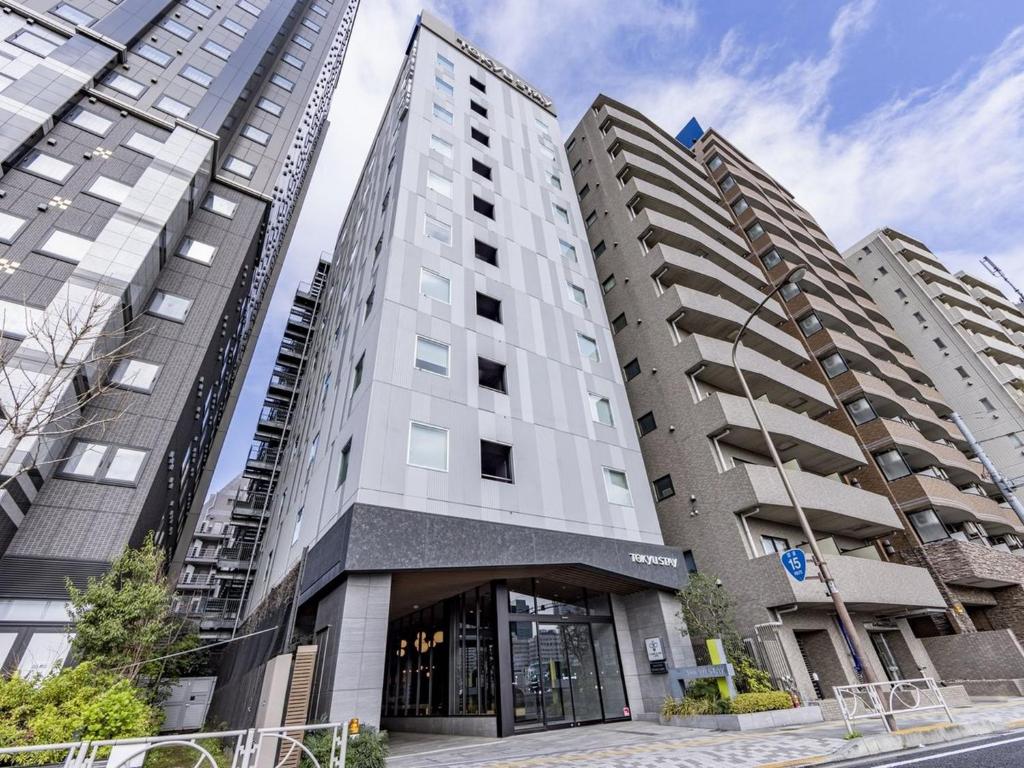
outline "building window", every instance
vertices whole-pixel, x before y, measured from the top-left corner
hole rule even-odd
[[[279,73],[275,73],[270,77],[270,82],[288,92],[292,92],[295,86],[295,82],[289,78]]]
[[[159,26],[163,28],[172,34],[185,40],[189,41],[195,36],[195,31],[171,18],[165,18],[159,22]]]
[[[913,474],[910,468],[907,464],[902,454],[896,448],[876,454],[874,457],[880,469],[887,480],[891,481]]]
[[[484,293],[476,292],[476,311],[477,315],[494,322],[500,324],[502,323],[501,308],[501,301]]]
[[[474,195],[473,198],[473,211],[493,220],[495,218],[494,211],[494,204]]]
[[[215,41],[207,39],[209,40],[204,41],[201,47],[204,50],[225,61],[231,56],[231,50]]]
[[[628,485],[627,477],[624,471],[607,467],[603,467],[603,472],[607,498],[610,503],[622,506],[632,506],[632,500]]]
[[[362,380],[364,364],[365,352],[359,359],[354,368],[353,377],[353,393],[359,388]]]
[[[620,313],[617,317],[613,319],[611,324],[613,330],[616,334],[623,330],[627,325],[627,319],[624,313]]]
[[[808,337],[822,330],[823,327],[817,315],[813,312],[799,319],[797,323],[804,336]]]
[[[571,169],[571,175],[573,176],[577,175],[578,171],[582,168],[582,159],[578,159]]]
[[[207,89],[213,81],[214,76],[192,65],[188,65],[181,70],[180,76]]]
[[[407,463],[412,466],[447,472],[448,468],[448,430],[428,424],[412,421],[410,425],[409,445]]]
[[[166,67],[173,61],[174,57],[170,54],[148,43],[143,43],[134,51],[137,55],[161,67]]]
[[[297,513],[293,527],[293,530],[291,540],[291,544],[294,545],[298,540],[300,536],[303,513],[303,508],[300,508]]]
[[[451,245],[452,241],[452,234],[451,225],[441,221],[435,218],[429,214],[425,214],[424,225],[424,233],[427,238],[436,240],[446,245]]]
[[[578,347],[581,355],[585,358],[589,359],[594,362],[599,362],[600,358],[599,349],[596,340],[581,333],[577,333]]]
[[[731,205],[732,210],[735,215],[739,216],[749,209],[749,204],[744,197],[738,197]]]
[[[720,180],[720,187],[722,192],[726,192],[736,186],[736,182],[734,178],[731,174],[727,174]]]
[[[449,180],[432,171],[428,171],[427,178],[427,189],[436,193],[450,200],[452,197],[452,182]]]
[[[260,98],[256,105],[260,109],[278,118],[283,112],[283,106],[267,98]]]
[[[123,204],[131,193],[132,187],[121,183],[105,176],[98,176],[85,192],[88,194],[118,205]]]
[[[147,309],[148,313],[157,317],[181,323],[185,322],[192,303],[191,299],[168,293],[158,289],[154,294]]]
[[[986,397],[981,397],[979,402],[984,409],[986,413],[993,413],[996,409],[990,400]]]
[[[763,551],[765,555],[781,554],[791,548],[787,539],[781,537],[769,535],[761,535],[761,542]]]
[[[69,233],[58,230],[54,230],[36,250],[45,255],[73,263],[79,263],[86,254],[92,244],[91,240]],[[5,236],[2,242],[11,242]]]
[[[329,14],[327,10],[317,3],[312,3],[311,10],[324,18],[328,18]],[[333,0],[327,0],[328,2],[333,3]]]
[[[961,378],[965,380],[969,378],[969,374],[964,367],[958,365],[955,369],[958,374]]]
[[[593,252],[593,257],[595,260],[601,256],[605,252],[606,248],[605,242],[602,240],[594,247]]]
[[[656,500],[661,501],[675,495],[672,479],[670,475],[665,475],[653,481],[653,487]]]
[[[337,486],[341,486],[346,481],[349,467],[352,442],[351,437],[341,450],[339,469],[338,473]]]
[[[203,209],[215,214],[229,219],[233,217],[237,208],[237,203],[213,193],[207,195],[202,206]]]
[[[213,13],[213,9],[198,0],[184,0],[182,4],[187,8],[196,12],[205,18],[210,18]]]
[[[233,155],[229,155],[225,160],[223,164],[223,169],[247,179],[251,179],[255,171],[255,166],[248,162],[244,161]]]
[[[6,41],[28,52],[41,57],[48,57],[64,42],[64,38],[48,31],[37,27],[37,31],[34,32],[24,28],[20,29],[10,36]]]
[[[601,283],[602,292],[606,295],[615,287],[616,283],[614,274],[612,274]]]
[[[688,574],[693,574],[698,572],[694,556],[692,550],[685,550],[683,553],[683,560]]]
[[[926,321],[926,319],[921,312],[915,311],[912,315],[916,321],[920,324],[924,324]]]
[[[487,180],[491,180],[491,167],[474,158],[472,160],[472,171],[476,174]]]
[[[66,2],[62,2],[50,10],[51,13],[72,24],[83,26],[90,26],[96,18]]]
[[[635,358],[622,367],[626,381],[631,380],[641,374],[641,368],[637,358]]]
[[[489,135],[474,127],[470,131],[471,138],[484,146],[489,146]]]
[[[576,141],[575,136],[569,140],[566,146],[566,152],[568,153],[572,151],[575,147]]]
[[[656,421],[652,411],[640,416],[637,420],[638,431],[641,437],[646,435],[653,431],[657,428]]]
[[[435,135],[431,135],[430,144],[430,149],[437,152],[447,159],[452,159],[453,155],[453,147],[451,143]]]
[[[833,353],[820,360],[823,369],[829,379],[834,378],[849,370],[845,360],[839,353]]]
[[[895,294],[896,294],[898,298],[905,300],[907,298],[904,290],[900,288],[896,288],[895,290]]]
[[[760,256],[760,258],[765,268],[770,270],[782,263],[782,258],[776,248],[772,248]]]
[[[135,80],[116,72],[112,72],[103,80],[103,84],[114,90],[119,92],[132,98],[137,99],[143,95],[147,89],[147,86]]]
[[[588,230],[597,220],[597,211],[592,211],[586,218],[585,222],[585,226]]]
[[[251,124],[246,123],[241,132],[242,136],[262,146],[266,146],[271,136],[269,132],[262,130]]]
[[[569,291],[570,298],[576,303],[584,307],[588,306],[588,304],[585,290],[579,286],[571,283],[567,283]]]
[[[177,252],[177,256],[208,266],[211,264],[217,249],[215,246],[208,244],[186,237],[182,241]]]
[[[102,137],[106,136],[113,124],[113,122],[97,114],[87,110],[80,106],[77,106],[64,118],[65,122],[95,135]]]
[[[308,39],[301,34],[297,34],[292,37],[292,42],[304,49],[308,51],[312,50],[314,46],[313,42]]]
[[[799,294],[801,290],[798,284],[794,282],[787,282],[782,285],[779,291],[780,295],[787,301],[792,299]]]
[[[496,247],[475,239],[474,246],[475,257],[480,260],[494,266],[498,266],[498,252]]]
[[[183,119],[187,118],[190,112],[190,107],[182,102],[167,96],[163,96],[153,105],[158,109],[175,117]]]
[[[454,74],[454,66],[453,62],[441,54],[439,52],[436,56],[436,63],[437,67],[451,74]]]
[[[156,364],[133,359],[121,359],[115,366],[110,375],[110,383],[120,388],[146,393],[152,392],[155,380],[160,370],[160,366]]]
[[[148,451],[83,440],[74,440],[71,445],[70,450],[61,467],[60,474],[66,477],[126,485],[135,485],[147,455]]]
[[[19,169],[42,178],[62,184],[75,169],[74,165],[36,150],[31,150],[18,165]]]
[[[488,115],[488,110],[484,106],[480,104],[475,101],[471,100],[470,105],[471,110],[478,114],[482,117],[486,119]]]
[[[567,209],[555,203],[552,203],[552,209],[556,219],[567,225],[569,224],[569,214]]]
[[[421,294],[428,297],[446,304],[451,304],[450,285],[450,280],[447,278],[431,270],[425,268],[421,268],[420,275],[420,290]]]
[[[556,174],[550,172],[546,172],[546,176],[548,184],[552,187],[558,190],[562,190],[562,184],[559,176]]]
[[[506,365],[504,364],[481,357],[478,357],[478,382],[481,387],[497,391],[503,393],[507,393],[506,372]]]
[[[302,21],[302,25],[307,28],[317,33],[321,32],[322,28],[320,24],[317,23],[310,18],[306,16]]]
[[[509,483],[513,483],[512,446],[489,441],[480,440],[481,460],[481,476],[486,479],[496,480]]]
[[[878,271],[880,275],[884,276],[888,274],[888,270],[883,266],[879,266]]]
[[[578,263],[577,252],[573,245],[559,238],[559,245],[562,258],[573,263]]]
[[[609,398],[593,393],[588,393],[591,410],[592,420],[607,426],[613,426],[614,423],[612,410]]]
[[[420,336],[416,337],[415,368],[445,377],[449,376],[450,349],[449,345]]]
[[[723,161],[721,157],[716,154],[711,157],[708,162],[708,166],[711,171],[716,171],[719,167],[723,165]]]
[[[926,509],[907,513],[908,518],[923,543],[927,543],[949,538],[949,534],[945,526],[932,509]]]
[[[854,424],[861,425],[878,417],[869,401],[866,398],[862,397],[845,404],[846,408]]]
[[[749,239],[753,242],[765,234],[765,231],[759,222],[756,222],[748,227],[745,231]]]
[[[282,56],[282,61],[292,67],[298,70],[302,70],[304,66],[304,61],[291,53],[284,53]]]
[[[449,110],[440,105],[435,102],[433,105],[433,115],[448,125],[453,125],[453,113]]]
[[[440,76],[435,76],[435,90],[436,90],[446,96],[450,97],[454,95],[454,86],[450,83]]]
[[[372,312],[374,304],[375,290],[372,286],[365,301],[364,320],[368,318]]]
[[[161,141],[145,135],[136,131],[124,142],[124,146],[129,148],[138,153],[151,157],[155,157],[164,145]]]
[[[589,193],[590,189],[588,184],[585,184],[578,192],[578,198],[582,201]]]
[[[469,82],[472,87],[482,92],[486,92],[486,86],[484,83],[472,76],[469,76]]]

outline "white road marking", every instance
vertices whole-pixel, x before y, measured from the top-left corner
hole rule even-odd
[[[938,759],[954,755],[972,752],[1016,742],[1024,741],[1024,735],[1019,737],[963,748],[956,750],[943,752],[933,755],[929,755],[898,762],[888,763],[874,767],[876,768],[895,768]]]

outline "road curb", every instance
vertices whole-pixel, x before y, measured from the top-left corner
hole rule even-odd
[[[987,720],[966,724],[943,724],[904,729],[887,734],[877,734],[858,738],[843,746],[828,756],[826,763],[834,763],[877,755],[993,734],[1006,730],[1006,724]],[[821,761],[808,764],[821,765]]]

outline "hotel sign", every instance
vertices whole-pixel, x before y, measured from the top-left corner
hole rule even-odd
[[[630,560],[635,563],[646,565],[658,566],[675,568],[678,564],[678,558],[674,557],[651,555],[636,553],[629,553]]]
[[[546,109],[551,110],[553,104],[552,100],[548,98],[501,64],[489,57],[463,38],[456,37],[457,44],[464,53],[497,76]]]

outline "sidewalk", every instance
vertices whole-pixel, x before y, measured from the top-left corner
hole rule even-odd
[[[449,766],[472,766],[476,768],[542,768],[569,765],[591,768],[781,768],[827,763],[832,755],[853,742],[842,739],[846,732],[842,721],[753,732],[720,732],[662,726],[656,723],[636,721],[541,732],[497,740],[492,739],[399,733],[392,735],[392,755],[388,762],[389,768],[443,768]],[[988,720],[1004,730],[1024,727],[1024,698],[983,701],[953,710],[957,725],[980,725]],[[898,718],[897,727],[912,733],[936,731],[945,721],[941,713],[930,712]],[[862,723],[857,728],[866,738],[885,733],[883,725]]]

